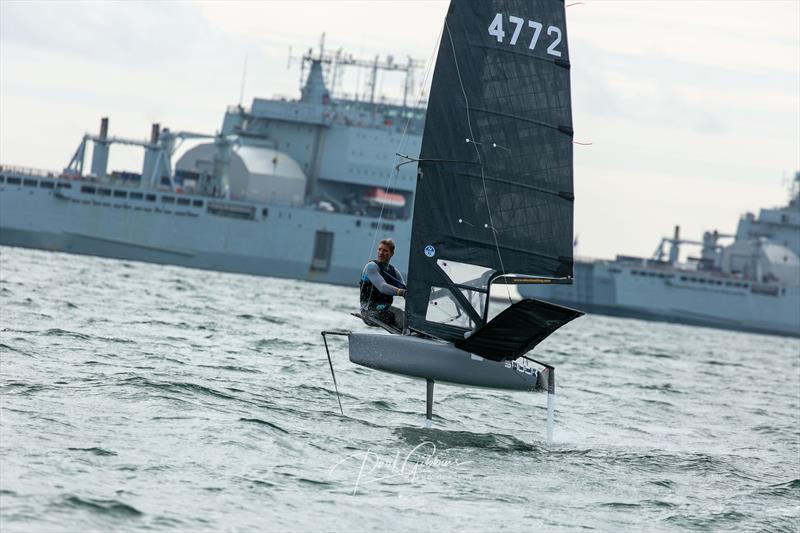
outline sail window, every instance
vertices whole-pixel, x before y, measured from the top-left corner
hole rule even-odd
[[[330,263],[332,252],[332,247],[334,234],[332,232],[322,231],[316,231],[315,242],[311,266],[311,270],[318,271],[328,271],[330,267]]]
[[[33,187],[37,187],[38,184],[36,180],[30,179],[26,179],[23,181],[23,185],[26,186]]]
[[[54,189],[55,186],[53,182],[47,181],[42,181],[41,180],[40,185],[41,188]]]
[[[437,264],[442,270],[455,284],[464,285],[481,289],[486,289],[488,285],[488,281],[491,275],[494,270],[490,268],[442,259],[438,259]]]
[[[162,203],[173,203],[175,202],[175,198],[170,196],[162,196]]]
[[[136,192],[132,192],[129,194],[129,198],[131,199],[138,200],[142,200],[143,198],[143,194],[141,193]]]
[[[8,177],[7,179],[7,183],[11,185],[18,185],[21,183],[21,179],[20,178],[12,177]]]
[[[155,202],[156,200],[156,195],[152,194],[146,194],[145,199],[150,202]]]
[[[0,175],[0,183],[4,183],[5,179],[5,177]]]
[[[203,201],[201,200],[193,200],[192,203],[193,207],[203,207]]]
[[[91,194],[95,194],[96,190],[95,187],[87,186],[82,186],[80,190],[83,193]]]
[[[113,192],[113,196],[117,198],[126,198],[127,196],[127,192],[123,190],[116,190]]]
[[[178,198],[177,200],[177,204],[180,205],[190,205],[191,202],[190,199],[186,198]]]
[[[111,189],[103,188],[99,188],[98,187],[97,192],[98,195],[109,196],[111,195]]]
[[[460,304],[449,288],[432,286],[431,289],[425,319],[426,321],[435,323],[472,329],[475,325],[468,314],[463,310]]]
[[[262,218],[264,219],[268,218],[268,212],[269,214],[268,208],[264,207],[266,208],[262,208]]]

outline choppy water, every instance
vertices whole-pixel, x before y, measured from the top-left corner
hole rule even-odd
[[[346,416],[340,416],[319,331],[328,328],[363,329],[349,314],[357,300],[355,289],[6,248],[0,254],[0,525],[1,531],[156,530],[534,530],[566,531],[593,528],[606,531],[765,530],[798,531],[800,518],[800,340],[590,316],[566,326],[537,349],[538,356],[555,364],[559,383],[554,445],[544,443],[546,396],[437,386],[434,429],[423,429],[425,384],[350,365],[342,341],[334,340],[334,361]]]

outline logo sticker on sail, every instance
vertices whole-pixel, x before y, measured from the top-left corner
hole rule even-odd
[[[435,248],[431,245],[427,245],[424,250],[425,255],[430,258],[434,257],[435,253]]]

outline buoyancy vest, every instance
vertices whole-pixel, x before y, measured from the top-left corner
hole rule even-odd
[[[393,301],[393,296],[381,293],[373,284],[364,272],[360,281],[360,301],[361,305],[371,309],[387,307],[391,305]],[[400,280],[400,276],[397,270],[390,264],[384,265],[374,260],[370,262],[377,264],[381,276],[387,284],[398,288],[405,289],[405,285]]]

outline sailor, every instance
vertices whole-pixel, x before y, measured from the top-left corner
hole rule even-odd
[[[380,241],[377,251],[377,258],[368,262],[363,270],[360,285],[360,302],[362,315],[376,319],[390,326],[402,329],[402,325],[391,306],[394,296],[406,297],[406,286],[401,273],[393,266],[389,262],[395,251],[395,244],[393,240],[388,238]]]

